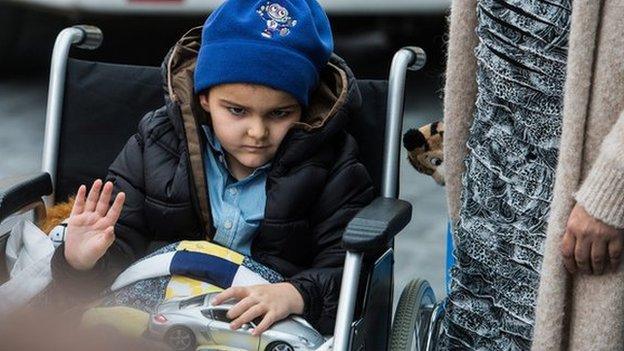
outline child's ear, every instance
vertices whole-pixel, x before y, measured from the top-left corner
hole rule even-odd
[[[209,104],[208,94],[206,93],[201,93],[199,96],[200,105],[201,105],[204,110],[205,111],[209,113],[210,113]]]

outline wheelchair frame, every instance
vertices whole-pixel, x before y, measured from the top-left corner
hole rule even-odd
[[[343,243],[347,251],[345,260],[335,327],[332,345],[333,350],[351,350],[354,337],[354,324],[353,320],[364,253],[387,243],[406,226],[411,218],[411,204],[397,199],[399,188],[398,183],[400,147],[404,109],[404,95],[406,74],[408,70],[416,71],[422,68],[426,61],[426,53],[419,47],[407,47],[398,51],[393,58],[389,76],[388,87],[386,125],[383,158],[381,197],[360,212],[348,225],[344,234]],[[42,164],[42,174],[30,179],[20,179],[7,182],[0,181],[0,224],[12,213],[6,213],[6,198],[19,200],[9,206],[13,214],[19,210],[21,214],[32,209],[37,196],[29,202],[16,196],[18,190],[26,185],[37,183],[45,189],[43,199],[46,206],[52,206],[54,202],[56,180],[60,130],[66,71],[71,46],[92,50],[97,49],[103,41],[103,34],[98,28],[91,26],[75,26],[62,30],[56,40],[51,63]],[[436,327],[429,329],[426,336],[415,330],[417,339],[426,338],[426,350],[432,350],[437,341],[437,334],[433,329],[437,329],[443,310],[440,304],[426,306],[429,310],[427,325]],[[392,246],[378,260],[392,259]],[[41,205],[34,215],[41,216]],[[389,296],[390,308],[392,308],[392,296]],[[47,189],[45,184],[51,184],[53,188]],[[420,350],[419,341],[415,349]]]

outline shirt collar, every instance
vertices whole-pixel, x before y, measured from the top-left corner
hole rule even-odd
[[[210,127],[206,125],[201,126],[203,127],[208,143],[213,150],[218,153],[222,155],[224,154],[223,149],[220,143],[216,137],[215,138]]]

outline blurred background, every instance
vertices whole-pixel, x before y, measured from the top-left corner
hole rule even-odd
[[[40,170],[43,141],[50,58],[56,35],[65,27],[77,24],[94,24],[103,30],[104,42],[101,48],[93,52],[71,51],[71,57],[109,62],[148,65],[159,65],[170,47],[190,28],[201,25],[210,11],[220,4],[221,0],[0,0],[0,179]],[[448,8],[451,0],[320,0],[330,18],[334,32],[336,53],[346,59],[358,78],[386,79],[393,53],[404,46],[421,46],[428,54],[428,63],[422,71],[408,73],[404,131],[442,118],[442,95]],[[413,218],[407,229],[400,234],[395,243],[395,305],[401,291],[410,279],[418,276],[428,279],[439,298],[445,296],[446,205],[443,189],[430,178],[416,172],[407,161],[407,154],[402,150],[400,197],[413,203]]]

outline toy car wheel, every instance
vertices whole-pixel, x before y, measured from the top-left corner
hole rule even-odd
[[[390,339],[390,351],[405,351],[409,350],[422,351],[426,351],[427,343],[427,338],[432,311],[435,303],[435,296],[428,282],[422,279],[415,279],[410,281],[403,291],[399,300],[393,322]]]
[[[195,336],[193,332],[188,328],[184,327],[173,327],[167,332],[165,337],[165,341],[173,350],[178,351],[190,351],[195,350],[197,345]]]
[[[287,343],[279,341],[272,343],[268,345],[265,351],[294,351],[293,347]]]

